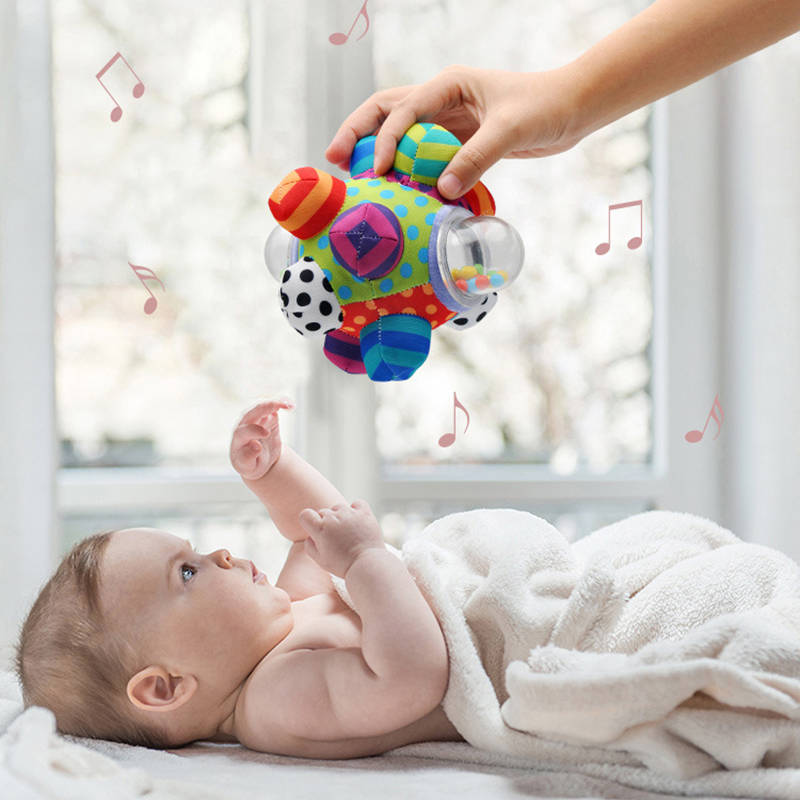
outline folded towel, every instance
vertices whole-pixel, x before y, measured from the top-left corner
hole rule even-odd
[[[33,706],[19,714],[0,738],[0,796],[5,800],[134,800],[141,798],[148,800],[226,800],[226,795],[194,783],[153,778],[143,769],[126,767],[108,757],[57,734],[54,714],[49,710]],[[135,751],[142,748],[128,748]]]
[[[443,705],[449,718],[469,743],[494,753],[526,758],[537,768],[573,769],[595,775],[601,765],[627,774],[632,786],[659,791],[784,798],[800,796],[800,567],[777,551],[746,543],[708,520],[672,512],[647,512],[602,529],[570,546],[554,527],[533,515],[512,510],[482,510],[443,517],[404,545],[402,558],[442,624],[450,653],[450,681]]]

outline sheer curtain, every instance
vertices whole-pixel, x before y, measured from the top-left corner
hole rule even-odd
[[[22,3],[6,2],[0,4],[0,649],[0,661],[7,657],[19,623],[37,586],[46,578],[50,568],[54,542],[56,443],[54,416],[52,286],[53,278],[53,157],[50,100],[50,50],[47,0],[28,0]]]
[[[723,480],[723,523],[750,540],[777,547],[800,560],[800,329],[800,150],[798,139],[800,128],[800,35],[796,35],[732,67],[724,75],[722,110],[723,130],[721,156],[723,166],[724,241],[726,246],[723,345],[726,453]]]

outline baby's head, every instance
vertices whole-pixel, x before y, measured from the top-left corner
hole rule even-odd
[[[41,705],[54,711],[60,732],[154,747],[172,747],[217,735],[221,724],[231,719],[241,686],[253,669],[292,629],[291,603],[286,592],[271,585],[247,560],[233,559],[225,549],[201,556],[186,541],[160,530],[140,528],[93,535],[82,541],[65,557],[36,600],[24,624],[17,650],[17,666],[26,706]]]

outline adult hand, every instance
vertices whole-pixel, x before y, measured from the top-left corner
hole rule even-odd
[[[470,189],[490,166],[502,158],[533,158],[552,155],[570,149],[584,137],[578,132],[576,104],[573,100],[572,68],[568,66],[544,72],[522,73],[454,66],[448,67],[426,83],[381,91],[374,94],[345,120],[326,151],[326,158],[344,169],[348,169],[350,156],[358,139],[378,131],[375,147],[375,173],[381,175],[391,168],[397,144],[408,129],[417,121],[435,122],[450,131],[464,144],[438,179],[437,188],[444,197],[454,200]]]

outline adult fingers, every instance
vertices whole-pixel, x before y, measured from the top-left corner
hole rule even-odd
[[[454,107],[460,103],[461,91],[457,76],[452,72],[444,71],[426,83],[414,88],[395,104],[381,126],[375,142],[375,173],[381,175],[392,167],[397,146],[408,129],[418,121],[423,121],[434,117],[445,109]]]
[[[349,169],[350,156],[358,140],[375,132],[382,124],[397,102],[413,90],[414,86],[404,86],[374,93],[344,120],[325,152],[325,158],[345,170]]]
[[[512,145],[507,126],[487,121],[476,132],[457,152],[440,177],[437,183],[437,190],[447,199],[456,199],[473,187],[490,167],[510,152]]]

